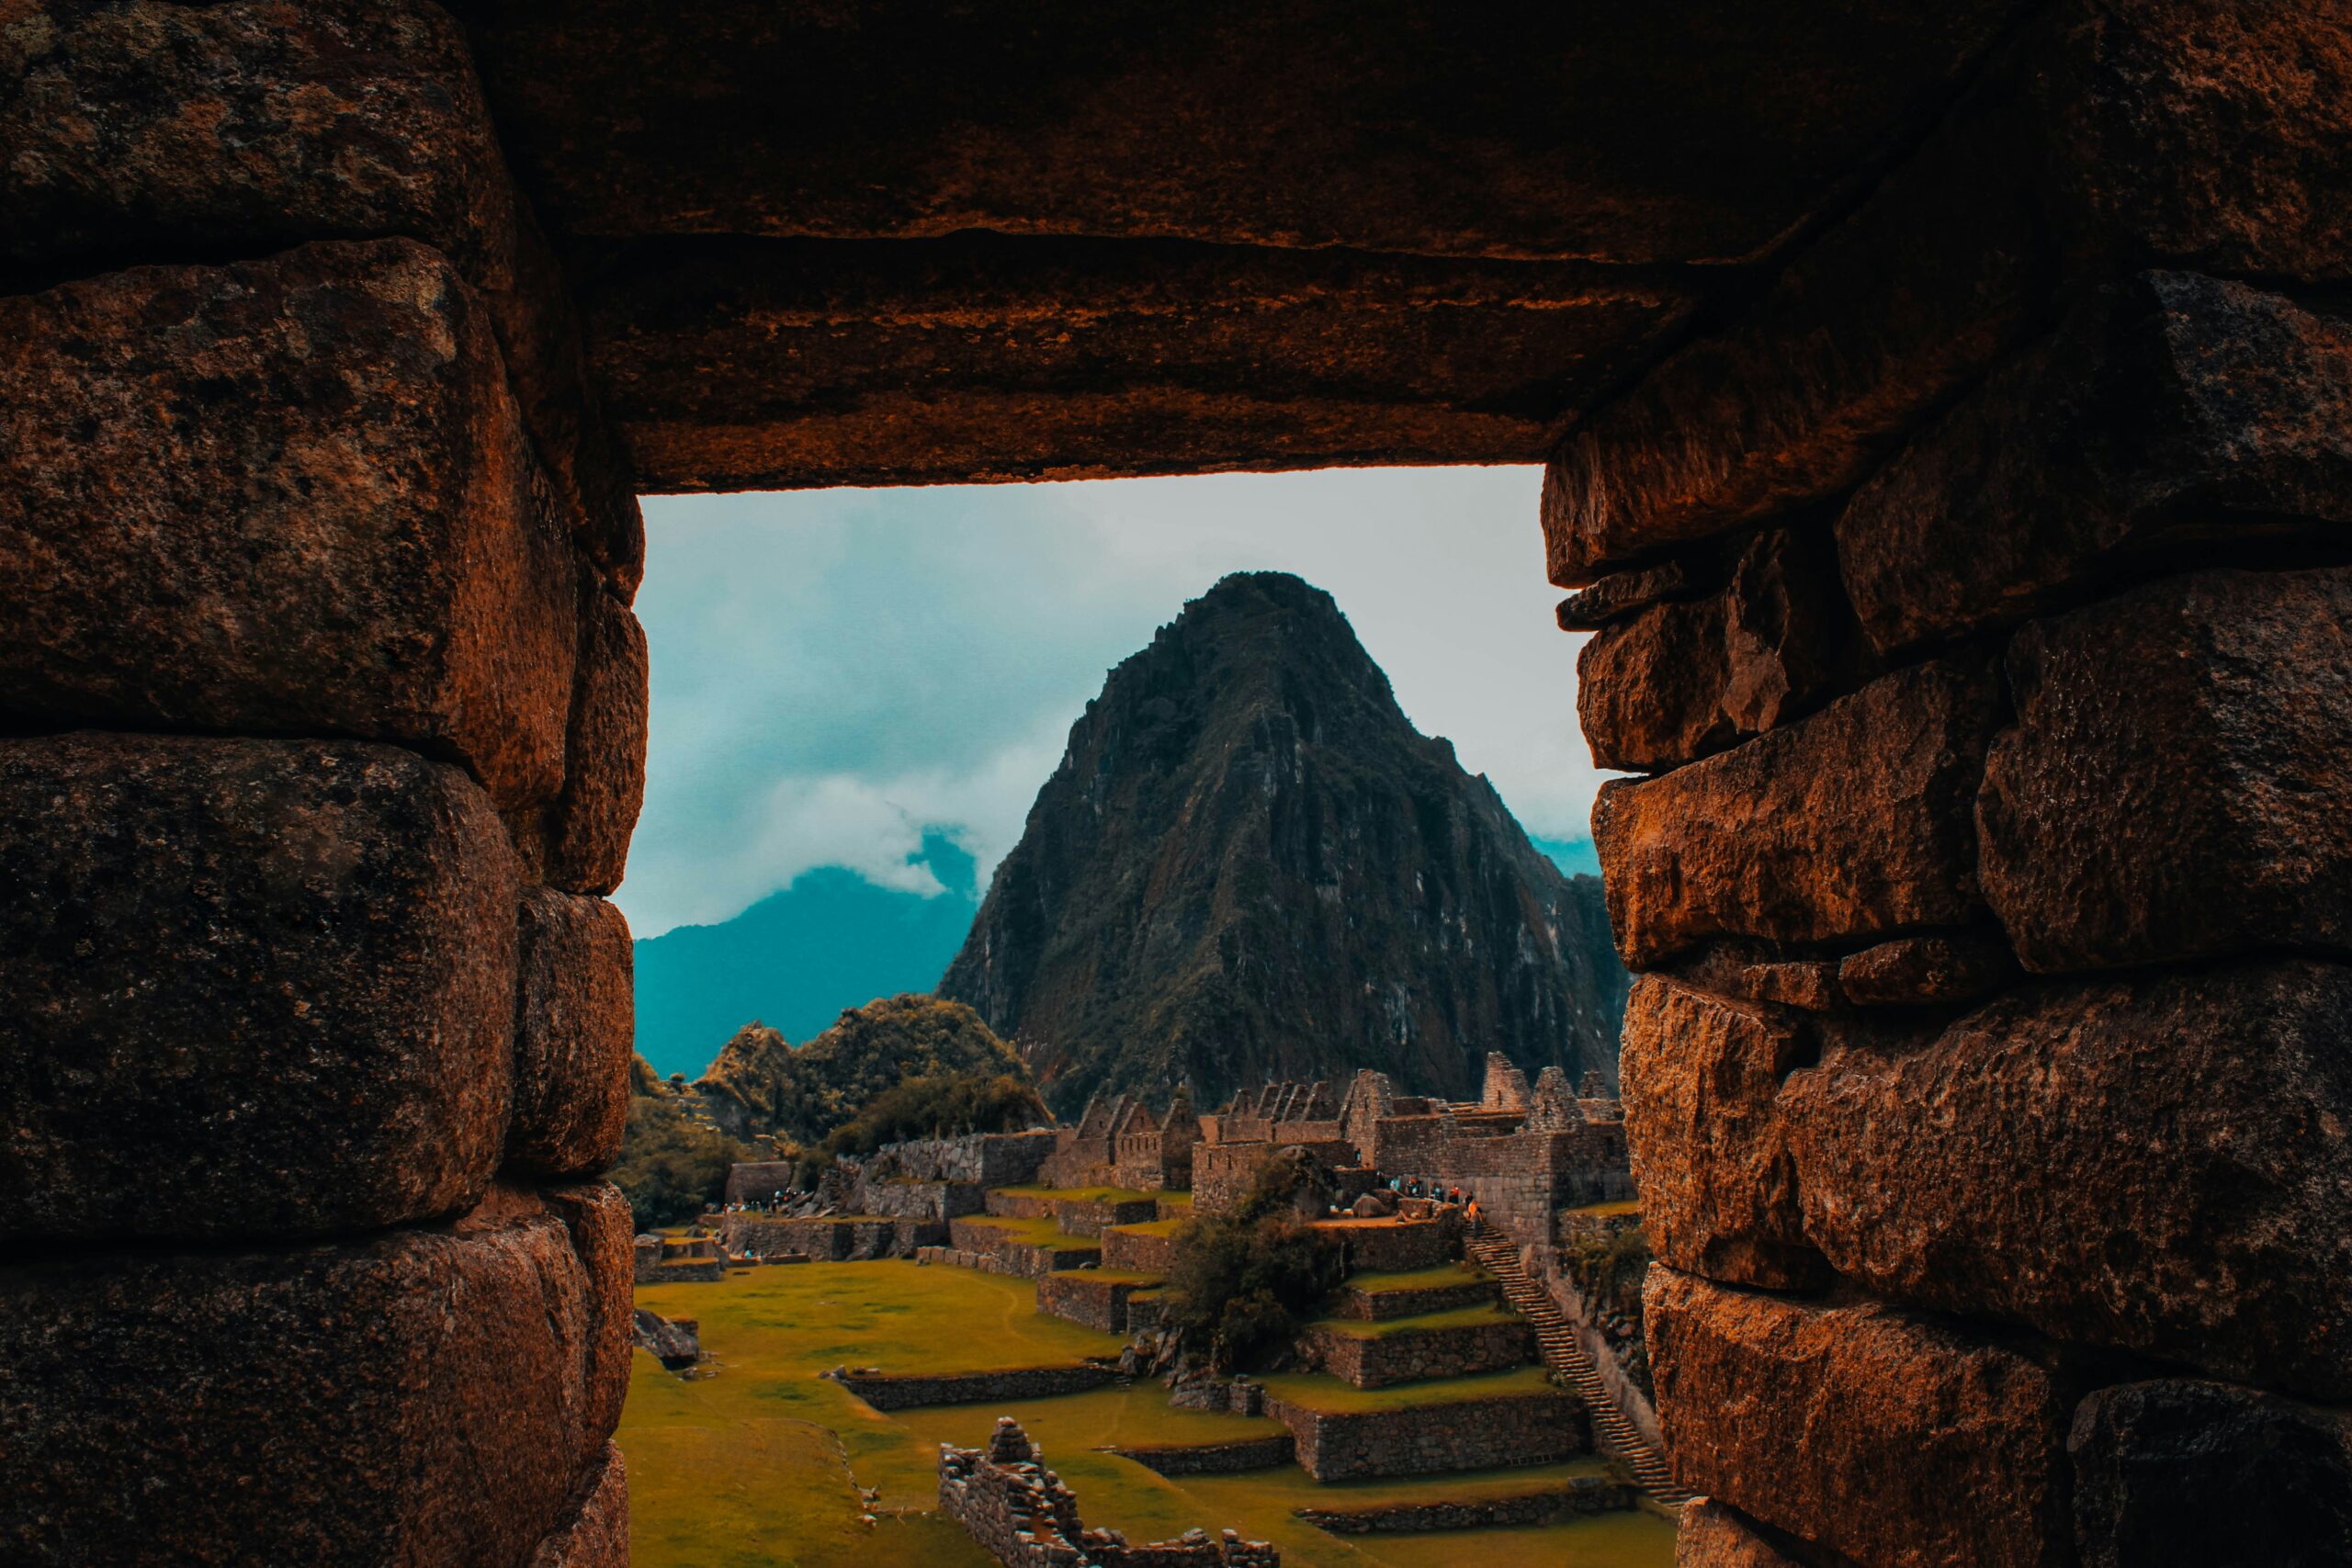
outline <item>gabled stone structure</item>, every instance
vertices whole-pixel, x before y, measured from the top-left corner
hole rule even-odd
[[[1476,1199],[1488,1218],[1528,1245],[1551,1245],[1554,1213],[1564,1207],[1632,1197],[1633,1187],[1622,1114],[1614,1100],[1571,1097],[1562,1070],[1547,1066],[1532,1091],[1521,1069],[1499,1053],[1490,1055],[1480,1099],[1464,1106],[1397,1094],[1384,1073],[1361,1070],[1337,1101],[1328,1085],[1272,1085],[1254,1096],[1237,1096],[1236,1104],[1269,1109],[1232,1111],[1202,1119],[1203,1145],[1194,1155],[1196,1202],[1206,1213],[1238,1201],[1261,1167],[1283,1147],[1305,1147],[1333,1167],[1368,1171],[1374,1179],[1417,1179]]]
[[[1053,1187],[1118,1186],[1144,1191],[1189,1190],[1192,1180],[1193,1145],[1200,1140],[1200,1119],[1194,1114],[1189,1087],[1179,1087],[1165,1111],[1155,1113],[1142,1099],[1125,1095],[1091,1098],[1077,1124],[1057,1134],[1054,1151],[1038,1170],[1037,1180]]]

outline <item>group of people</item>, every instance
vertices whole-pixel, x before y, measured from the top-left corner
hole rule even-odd
[[[729,1213],[769,1213],[780,1211],[798,1194],[776,1190],[768,1201],[748,1201],[728,1202],[720,1212]]]
[[[1465,1220],[1473,1233],[1482,1228],[1482,1211],[1475,1195],[1465,1196],[1460,1186],[1443,1186],[1434,1181],[1425,1182],[1419,1178],[1408,1179],[1400,1176],[1391,1178],[1388,1183],[1389,1190],[1398,1197],[1423,1198],[1464,1209]]]

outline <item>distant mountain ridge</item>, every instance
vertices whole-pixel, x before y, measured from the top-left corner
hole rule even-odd
[[[686,926],[636,942],[637,1049],[660,1073],[700,1077],[730,1038],[750,1021],[762,1020],[791,1040],[805,1041],[834,1024],[843,1010],[883,997],[931,990],[965,939],[978,905],[973,858],[944,834],[926,834],[918,858],[947,889],[931,897],[876,886],[842,866],[815,868],[729,920],[707,926]]]
[[[1471,1096],[1487,1051],[1498,1048],[1527,1067],[1602,1068],[1611,1077],[1627,982],[1611,946],[1597,878],[1568,878],[1530,841],[1486,779],[1464,773],[1447,742],[1419,735],[1329,595],[1285,573],[1228,576],[1119,666],[1074,727],[1061,763],[1035,800],[1021,842],[1002,863],[938,994],[969,1004],[1028,1060],[1056,1109],[1067,1114],[1097,1089],[1163,1093],[1187,1079],[1209,1101],[1269,1077],[1309,1079],[1373,1066],[1417,1092]]]

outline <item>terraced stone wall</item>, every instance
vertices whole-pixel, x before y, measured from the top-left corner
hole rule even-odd
[[[0,1185],[0,1558],[30,1564],[334,1561],[602,1564],[626,1560],[626,1477],[608,1444],[628,1376],[632,1225],[603,1171],[621,1135],[632,1027],[629,932],[611,904],[642,793],[646,646],[629,608],[643,558],[638,502],[582,377],[578,332],[535,220],[511,185],[459,26],[431,4],[29,4],[0,33],[0,1106],[13,1145]]]
[[[1678,1475],[1718,1504],[1685,1527],[1702,1560],[2133,1565],[2303,1558],[2352,1541],[2352,438],[2350,11],[2073,0],[2041,14],[1849,216],[1820,232],[1750,309],[1685,346],[1570,433],[1547,471],[1544,523],[1563,626],[1595,630],[1579,661],[1581,716],[1598,762],[1641,775],[1606,785],[1593,818],[1615,935],[1634,971],[1621,1068],[1634,1167],[1656,1256],[1645,1311],[1659,1420]],[[2206,1517],[2153,1477],[2203,1464],[2248,1480]]]
[[[1380,1334],[1355,1334],[1329,1326],[1309,1328],[1302,1342],[1315,1365],[1357,1388],[1372,1389],[1424,1380],[1451,1378],[1505,1370],[1538,1359],[1532,1332],[1523,1320],[1514,1319],[1419,1329],[1400,1329]]]
[[[1291,1428],[1300,1465],[1319,1483],[1548,1463],[1589,1450],[1589,1431],[1584,1405],[1568,1393],[1557,1393],[1370,1411],[1315,1411],[1268,1395],[1264,1411]]]

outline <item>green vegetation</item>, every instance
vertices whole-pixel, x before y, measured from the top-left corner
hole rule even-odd
[[[1490,1277],[1483,1270],[1465,1264],[1449,1264],[1424,1269],[1408,1271],[1365,1271],[1351,1275],[1346,1282],[1350,1288],[1369,1294],[1443,1288],[1487,1280]]]
[[[1543,1367],[1529,1365],[1505,1371],[1401,1384],[1369,1390],[1356,1388],[1333,1376],[1320,1373],[1292,1373],[1270,1375],[1260,1379],[1269,1394],[1303,1408],[1334,1414],[1403,1409],[1495,1398],[1558,1392]]]
[[[888,1144],[920,1138],[952,1137],[968,1134],[1017,1131],[1052,1119],[1026,1077],[1005,1074],[961,1073],[910,1078],[876,1096],[847,1122],[830,1133],[816,1152],[804,1156],[797,1175],[800,1186],[813,1187],[820,1172],[838,1156],[868,1156]]]
[[[1473,1561],[1484,1568],[1668,1568],[1673,1558],[1673,1527],[1648,1514],[1615,1514],[1537,1529],[1365,1537],[1332,1537],[1294,1517],[1293,1509],[1492,1495],[1603,1472],[1596,1460],[1531,1468],[1318,1486],[1295,1468],[1170,1481],[1098,1448],[1233,1441],[1280,1429],[1269,1420],[1170,1409],[1156,1382],[1041,1401],[944,1406],[878,1415],[818,1371],[843,1363],[902,1371],[959,1371],[1054,1363],[1115,1352],[1120,1341],[1036,1313],[1028,1281],[967,1270],[879,1262],[755,1269],[716,1284],[644,1286],[638,1302],[665,1315],[696,1317],[717,1375],[681,1381],[639,1352],[618,1439],[630,1462],[633,1562],[643,1568],[993,1568],[958,1527],[934,1512],[936,1443],[979,1444],[1000,1414],[1016,1416],[1077,1492],[1087,1522],[1144,1540],[1231,1527],[1280,1546],[1286,1568],[1434,1568]],[[878,1490],[877,1524],[862,1525],[857,1485]]]
[[[1261,1170],[1250,1191],[1231,1214],[1186,1218],[1175,1230],[1161,1322],[1222,1371],[1250,1367],[1295,1340],[1300,1321],[1336,1289],[1343,1265],[1339,1247],[1300,1218],[1323,1207],[1329,1180],[1320,1165],[1298,1150],[1285,1150]]]
[[[1602,1233],[1588,1229],[1570,1232],[1562,1249],[1563,1268],[1587,1303],[1600,1315],[1623,1317],[1630,1326],[1626,1333],[1611,1337],[1628,1374],[1646,1393],[1652,1392],[1645,1341],[1643,1332],[1642,1286],[1652,1258],[1645,1230],[1637,1225]]]
[[[1400,1334],[1431,1331],[1520,1321],[1516,1313],[1496,1305],[1478,1305],[1407,1317],[1375,1321],[1335,1318],[1320,1319],[1308,1326],[1331,1331],[1355,1339],[1379,1339]]]
[[[846,1124],[888,1090],[910,1079],[960,1076],[1009,1077],[1025,1084],[1030,1077],[1019,1058],[968,1007],[910,993],[844,1010],[833,1025],[797,1050],[777,1031],[754,1021],[730,1039],[695,1087],[711,1104],[715,1114],[739,1136],[764,1135],[794,1149],[812,1147]]]
[[[1035,1246],[1063,1249],[1088,1249],[1100,1247],[1094,1238],[1074,1236],[1061,1230],[1057,1221],[1051,1217],[1025,1218],[992,1215],[965,1216],[966,1223],[1011,1233],[1025,1243]]]
[[[751,1156],[738,1142],[694,1120],[683,1100],[664,1088],[641,1057],[633,1058],[624,1145],[619,1161],[608,1175],[630,1204],[639,1232],[681,1224],[721,1198],[729,1165]]]
[[[1628,1199],[1579,1206],[1567,1212],[1579,1216],[1597,1218],[1615,1217],[1640,1213],[1639,1200]]]

